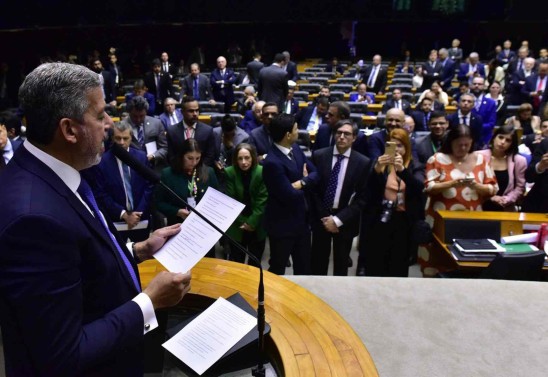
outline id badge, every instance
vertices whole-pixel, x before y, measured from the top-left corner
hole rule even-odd
[[[193,208],[197,207],[196,206],[196,201],[195,197],[188,197],[187,200],[188,205]]]
[[[398,192],[397,195],[397,199],[398,205],[404,205],[405,203],[405,197],[403,192]]]

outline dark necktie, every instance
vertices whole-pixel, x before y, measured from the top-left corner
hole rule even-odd
[[[294,155],[292,150],[290,150],[287,155],[292,162],[293,164],[297,165]]]
[[[141,292],[141,288],[134,269],[126,255],[116,240],[114,236],[110,231],[106,223],[99,210],[90,187],[83,178],[77,191],[81,196],[84,201],[88,204],[94,215],[97,220],[99,221],[117,250],[120,256],[123,261],[125,266],[129,273],[138,292]]]
[[[125,190],[126,190],[128,204],[127,202],[127,211],[133,211],[134,207],[133,197],[132,194],[131,179],[129,167],[124,163],[122,163],[123,178]]]
[[[4,153],[7,152],[3,150],[1,154],[0,152],[0,171],[4,169],[6,167],[6,163],[4,157]]]
[[[198,83],[198,78],[195,78],[193,84],[193,96],[196,100],[200,100],[199,96]]]
[[[141,124],[138,128],[138,141],[141,146],[143,146],[144,142],[144,130],[143,132],[144,126],[142,125]]]
[[[341,163],[345,156],[341,154],[336,155],[337,160],[331,172],[328,182],[324,199],[324,206],[327,210],[333,208],[333,203],[335,196],[337,188],[338,182],[338,176],[340,172]]]

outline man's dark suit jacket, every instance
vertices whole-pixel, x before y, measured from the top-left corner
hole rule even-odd
[[[522,210],[525,212],[548,213],[548,169],[541,174],[538,174],[535,169],[536,165],[541,159],[544,154],[548,153],[548,138],[546,138],[538,144],[533,154],[533,158],[526,171],[526,182],[535,182],[532,188],[525,197]]]
[[[100,223],[56,174],[22,146],[2,174],[0,189],[0,246],[0,324],[3,334],[7,376],[33,376],[37,375],[58,376],[135,376],[143,374],[143,340],[144,324],[142,311],[132,299],[138,294],[128,270],[114,245]],[[119,243],[138,278],[139,273],[132,256],[123,243]]]
[[[513,58],[517,56],[515,51],[511,50],[503,50],[497,54],[496,58],[501,64],[502,65],[509,63]]]
[[[312,104],[305,108],[300,110],[297,114],[295,118],[295,120],[298,124],[298,128],[301,129],[306,130],[310,121],[312,115],[316,106],[317,105]],[[325,115],[324,115],[320,117],[319,121],[319,125],[322,125],[325,121]]]
[[[371,162],[369,158],[351,149],[351,151],[339,200],[339,205],[335,215],[343,222],[343,226],[339,230],[342,236],[347,237],[353,237],[357,235],[359,231],[361,212],[365,204],[366,186],[367,180],[371,171]],[[318,184],[314,187],[312,199],[313,203],[313,221],[316,226],[321,226],[321,218],[334,215],[326,209],[323,203],[323,199],[326,192],[332,169],[333,153],[334,147],[326,147],[313,152],[312,156],[312,160],[318,172],[319,179]]]
[[[98,191],[95,195],[98,202],[102,201],[105,210],[104,214],[109,217],[111,221],[116,222],[122,221],[120,218],[122,211],[126,209],[126,200],[124,184],[118,165],[117,160],[111,150],[103,154],[100,164],[98,166],[99,175],[96,176],[98,185]],[[137,172],[130,168],[131,181],[131,188],[134,204],[133,211],[142,212],[142,220],[148,219],[150,214],[150,206],[153,189],[153,185],[140,176]],[[145,153],[139,150],[130,147],[129,152],[133,157],[143,165],[148,166],[148,161]]]
[[[183,98],[183,96],[190,96],[194,97],[198,101],[208,101],[212,99],[212,91],[209,78],[203,74],[199,74],[198,79],[198,85],[199,99],[194,96],[194,78],[192,75],[188,75],[182,80],[181,101]]]
[[[470,64],[468,63],[463,63],[459,65],[459,70],[457,76],[457,77],[460,82],[467,82],[469,81],[469,77],[465,76],[468,74],[470,68]],[[476,73],[480,76],[484,78],[486,77],[485,75],[485,71],[484,64],[478,62],[476,65]]]
[[[392,99],[388,100],[386,100],[386,101],[382,108],[382,114],[386,114],[388,110],[395,107],[395,101]],[[409,115],[411,111],[411,107],[410,102],[404,99],[401,99],[401,105],[402,109],[406,115]]]
[[[424,78],[423,80],[423,84],[420,89],[423,91],[431,88],[431,85],[437,78],[439,81],[442,70],[442,64],[436,60],[433,68],[430,61],[425,62],[422,66],[423,68],[423,74]]]
[[[252,130],[261,126],[261,122],[260,124],[255,117],[253,112],[252,110],[248,110],[247,112],[246,110],[244,117],[241,122],[239,126],[242,129],[249,135],[251,134]]]
[[[164,72],[160,72],[160,89],[159,87],[160,98],[157,98],[157,90],[155,76],[154,72],[147,72],[144,77],[144,81],[148,91],[154,95],[158,104],[163,104],[164,100],[168,97],[174,97],[174,92],[173,87],[172,80],[169,74]],[[155,110],[158,111],[158,109]]]
[[[437,152],[434,148],[431,136],[431,133],[421,138],[416,141],[416,150],[418,158],[418,162],[424,167],[425,167],[428,160],[433,154]]]
[[[381,66],[380,64],[376,80],[372,88],[368,86],[368,92],[374,92],[375,94],[384,93],[386,89],[387,83],[387,69]],[[373,65],[369,65],[365,70],[362,76],[362,82],[367,84],[373,68]]]
[[[220,70],[216,69],[211,73],[210,78],[210,84],[212,89],[212,93],[215,101],[224,102],[226,109],[227,105],[231,105],[235,102],[234,97],[234,91],[233,86],[237,79],[237,77],[232,69],[226,68],[224,77],[222,76]],[[224,86],[225,87],[221,88],[221,84],[217,84],[217,81],[222,81],[220,80],[224,80]]]
[[[248,143],[256,147],[257,155],[260,156],[269,153],[272,145],[272,140],[270,136],[265,129],[264,124],[250,131]]]
[[[291,101],[291,108],[290,113],[291,115],[295,115],[298,113],[299,109],[299,101],[294,98],[292,98]],[[281,107],[281,112],[284,112],[285,114],[285,110],[287,106],[287,99],[284,103],[282,109]]]
[[[286,99],[288,91],[288,84],[287,75],[283,68],[273,64],[262,69],[259,74],[258,91],[260,100],[267,102],[273,102],[277,104],[280,109],[281,109]]]
[[[318,150],[326,147],[335,145],[331,138],[332,132],[331,127],[327,124],[322,124],[319,128],[316,134],[315,141],[311,148],[314,150]],[[352,146],[353,150],[362,154],[366,157],[368,155],[367,150],[368,147],[366,135],[359,131],[357,137]]]
[[[194,139],[197,141],[202,153],[201,158],[204,164],[213,167],[215,156],[215,139],[213,133],[213,128],[207,124],[199,122],[197,122],[194,135]],[[168,152],[168,162],[172,159],[181,146],[185,139],[185,125],[182,120],[180,123],[168,126],[167,132]]]
[[[415,131],[428,131],[429,129],[428,125],[425,120],[425,113],[420,110],[416,110],[411,112],[411,116],[413,119],[415,123]]]
[[[469,122],[470,122],[469,126],[471,130],[472,137],[474,140],[474,148],[475,150],[481,147],[482,140],[483,124],[483,120],[480,114],[471,113]],[[458,112],[452,114],[447,116],[448,124],[449,122],[449,127],[454,127],[462,123],[458,113]]]
[[[298,81],[299,77],[298,75],[297,64],[292,61],[289,61],[287,65],[287,68],[285,69],[287,74],[287,80]]]
[[[117,99],[116,98],[115,82],[113,77],[109,71],[103,70],[101,74],[103,78],[103,89],[105,96],[105,101],[107,104],[112,101]]]
[[[451,88],[452,84],[451,85],[452,81],[455,76],[456,63],[452,59],[446,58],[445,63],[441,62],[442,68],[439,77],[440,83],[441,81],[442,88],[446,91]]]
[[[533,74],[525,79],[525,84],[522,86],[521,91],[522,97],[524,102],[527,102],[534,106],[533,110],[534,114],[538,112],[538,108],[535,108],[533,98],[535,97],[530,96],[530,92],[537,92],[537,81],[539,78],[539,74]],[[541,102],[546,95],[545,93],[540,100]],[[545,87],[548,91],[548,78],[547,83]]]
[[[259,79],[259,73],[264,66],[264,63],[261,62],[256,60],[253,60],[248,63],[246,67],[248,76],[251,84],[257,84]]]
[[[265,210],[265,229],[270,237],[288,237],[300,235],[309,230],[306,190],[297,190],[292,187],[292,183],[301,179],[305,181],[307,186],[312,187],[317,183],[318,175],[315,167],[305,156],[298,145],[293,144],[292,150],[295,161],[290,160],[274,145],[263,162],[263,179],[268,192],[268,198]],[[303,178],[303,167],[306,162],[308,175]]]
[[[165,130],[167,131],[168,126],[171,124],[171,120],[169,115],[165,112],[163,112],[160,116],[159,118],[163,125]],[[183,119],[183,116],[181,110],[176,108],[175,111],[177,118],[179,121]]]
[[[373,133],[367,140],[367,144],[366,149],[367,153],[366,154],[373,162],[380,156],[384,154],[385,150],[385,144],[387,140],[387,130],[383,129],[382,131]],[[415,139],[411,138],[412,155],[412,159],[416,161],[418,160],[417,152],[415,145]]]

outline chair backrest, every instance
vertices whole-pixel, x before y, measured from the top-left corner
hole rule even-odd
[[[356,102],[346,102],[348,105],[350,109],[350,112],[353,113],[366,114],[368,110],[367,111],[368,107],[366,103]]]
[[[321,72],[325,71],[325,68],[323,67],[320,68],[316,67],[308,67],[310,68],[305,68],[305,72]]]
[[[320,89],[321,89],[321,85],[316,83],[310,83],[306,84],[299,84],[298,87],[300,91],[306,91],[310,94],[311,93],[319,93]]]
[[[343,91],[344,93],[348,93],[353,90],[353,85],[351,84],[342,84],[336,83],[338,84],[331,84],[329,87],[331,91]]]
[[[216,114],[211,114],[211,116],[210,125],[213,127],[217,127],[221,125],[222,120],[226,114],[218,113],[214,113]],[[233,118],[237,125],[238,124],[239,124],[243,118],[244,117],[240,114],[236,113],[231,113],[227,115],[229,115]]]
[[[217,102],[214,104],[212,104],[207,101],[198,101],[200,112],[202,114],[220,113],[224,113],[224,102]]]
[[[312,77],[315,77],[315,72],[300,72],[299,74],[299,78],[302,80],[308,80]]]
[[[351,111],[350,115],[350,119],[359,127],[357,128],[363,128],[364,124],[363,123],[363,117],[362,119],[363,114],[361,113],[352,113]]]
[[[308,102],[308,98],[309,94],[308,91],[298,90],[300,91],[294,91],[293,97],[299,101],[306,102]]]
[[[326,85],[328,82],[329,78],[325,77],[315,76],[317,77],[311,77],[308,79],[309,83],[318,83],[322,85]]]
[[[329,79],[331,79],[335,77],[335,73],[331,72],[318,72],[317,75],[317,77],[323,77]]]
[[[344,96],[346,94],[342,91],[331,91],[330,93],[330,97],[335,98],[336,98],[337,101],[344,101]]]
[[[413,78],[413,74],[409,73],[397,72],[395,72],[393,77],[394,79],[399,78],[406,78],[411,79]]]
[[[340,84],[347,84],[356,85],[358,81],[355,77],[341,77],[337,79],[337,83]]]
[[[501,253],[496,255],[496,256],[486,269],[481,273],[479,277],[485,279],[523,280],[528,281],[542,281],[542,269],[546,255],[544,251],[536,251],[538,252],[524,253]]]

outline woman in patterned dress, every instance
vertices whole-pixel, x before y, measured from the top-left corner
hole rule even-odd
[[[473,140],[469,127],[465,125],[459,125],[450,129],[444,143],[439,152],[434,154],[427,162],[426,168],[425,191],[428,196],[426,221],[433,227],[435,211],[442,210],[481,211],[483,202],[497,193],[498,187],[495,175],[485,156],[480,153],[472,152]],[[434,266],[430,263],[430,253],[422,248],[419,254],[419,260],[424,276],[433,276],[445,266]]]

